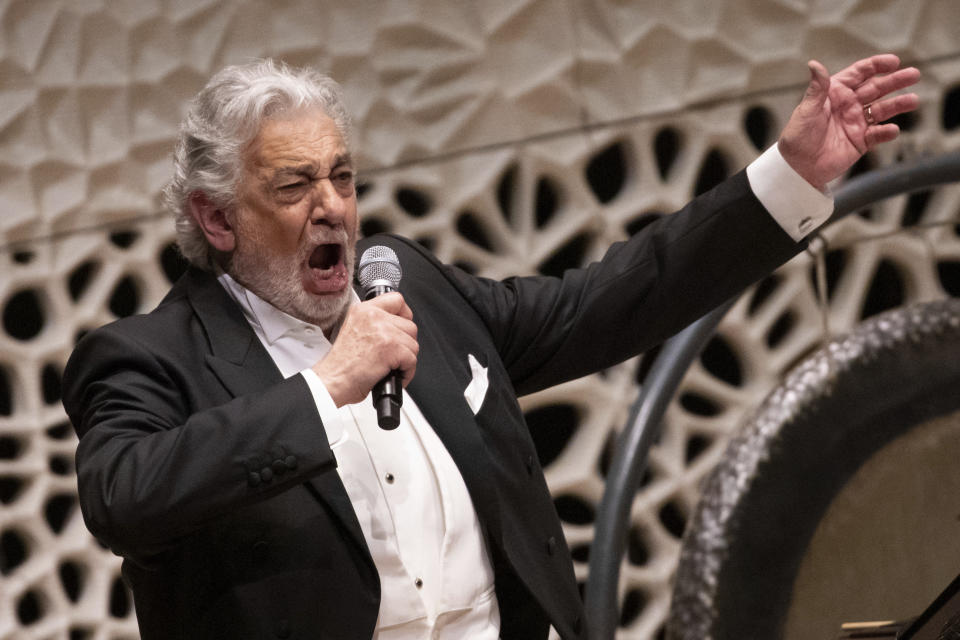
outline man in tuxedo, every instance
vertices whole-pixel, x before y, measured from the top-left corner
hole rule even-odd
[[[77,466],[82,511],[90,531],[121,556],[144,638],[435,638],[544,639],[551,624],[563,638],[586,637],[588,630],[564,538],[516,397],[613,365],[650,348],[790,258],[833,209],[826,187],[875,144],[896,138],[898,128],[882,121],[916,107],[916,95],[889,95],[915,82],[919,74],[888,54],[865,59],[831,77],[813,61],[809,88],[776,144],[748,168],[608,251],[601,261],[558,278],[521,277],[495,282],[441,264],[417,244],[392,235],[359,240],[349,120],[334,82],[311,70],[294,70],[265,61],[224,69],[195,97],[181,130],[166,198],[176,218],[179,246],[192,265],[155,310],[93,330],[78,345],[64,374],[64,404],[80,438]],[[394,250],[404,271],[399,291],[361,302],[351,286],[356,254],[374,243]],[[392,370],[401,371],[406,389],[399,428],[380,430],[369,399],[371,388]]]

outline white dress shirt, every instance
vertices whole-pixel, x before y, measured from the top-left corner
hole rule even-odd
[[[241,307],[251,327],[284,376],[302,375],[311,389],[330,445],[337,459],[337,469],[355,511],[381,580],[381,601],[375,640],[445,639],[497,640],[499,633],[499,607],[494,593],[493,572],[477,517],[463,480],[449,454],[410,397],[404,397],[399,428],[389,432],[379,428],[369,395],[363,402],[338,408],[311,367],[329,352],[331,344],[320,329],[283,313],[224,274],[218,280]],[[796,241],[823,223],[833,211],[832,197],[817,190],[792,170],[774,145],[746,168],[751,189],[777,222]]]
[[[310,367],[326,355],[332,346],[320,329],[283,313],[224,274],[218,280],[241,307],[246,318],[284,377],[303,375],[311,389],[330,444],[338,463],[337,470],[349,497],[380,578],[381,598],[375,640],[460,639],[496,640],[499,635],[499,609],[494,590],[493,572],[478,520],[464,482],[448,452],[408,394],[404,397],[399,428],[389,431],[380,428],[369,396],[362,402],[337,408],[320,380]]]

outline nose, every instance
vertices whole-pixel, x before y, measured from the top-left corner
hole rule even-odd
[[[348,214],[350,202],[354,196],[341,193],[336,187],[329,177],[317,180],[314,192],[311,213],[311,223],[332,226],[341,225]]]

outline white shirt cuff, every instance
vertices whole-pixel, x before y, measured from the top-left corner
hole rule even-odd
[[[299,372],[308,384],[316,404],[331,450],[346,441],[347,435],[339,418],[338,409],[318,375],[312,369],[308,368]]]
[[[779,152],[778,145],[774,144],[749,165],[746,170],[749,183],[755,195],[778,224],[796,241],[800,241],[829,218],[834,208],[832,194],[819,191],[797,173],[786,161]]]

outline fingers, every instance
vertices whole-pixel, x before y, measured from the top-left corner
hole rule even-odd
[[[893,54],[879,54],[856,62],[834,75],[833,79],[844,84],[849,88],[854,89],[876,75],[890,73],[898,69],[900,64],[899,58]]]
[[[402,295],[398,292],[392,292],[375,297],[362,303],[380,308],[390,314],[399,316],[412,321],[413,316],[412,311],[406,303]]]
[[[864,135],[864,139],[869,149],[877,145],[894,140],[899,134],[899,127],[895,124],[889,123],[869,127]]]
[[[855,88],[855,93],[862,104],[869,104],[886,95],[901,90],[914,84],[920,79],[920,72],[916,68],[910,67],[886,75],[873,77]]]
[[[919,99],[917,95],[912,93],[896,96],[875,102],[869,105],[874,119],[878,123],[888,120],[900,114],[914,110],[919,106]]]
[[[313,367],[337,405],[360,402],[378,381],[395,369],[402,372],[404,387],[413,378],[419,352],[417,329],[411,310],[399,293],[391,293],[351,306],[329,353]]]

